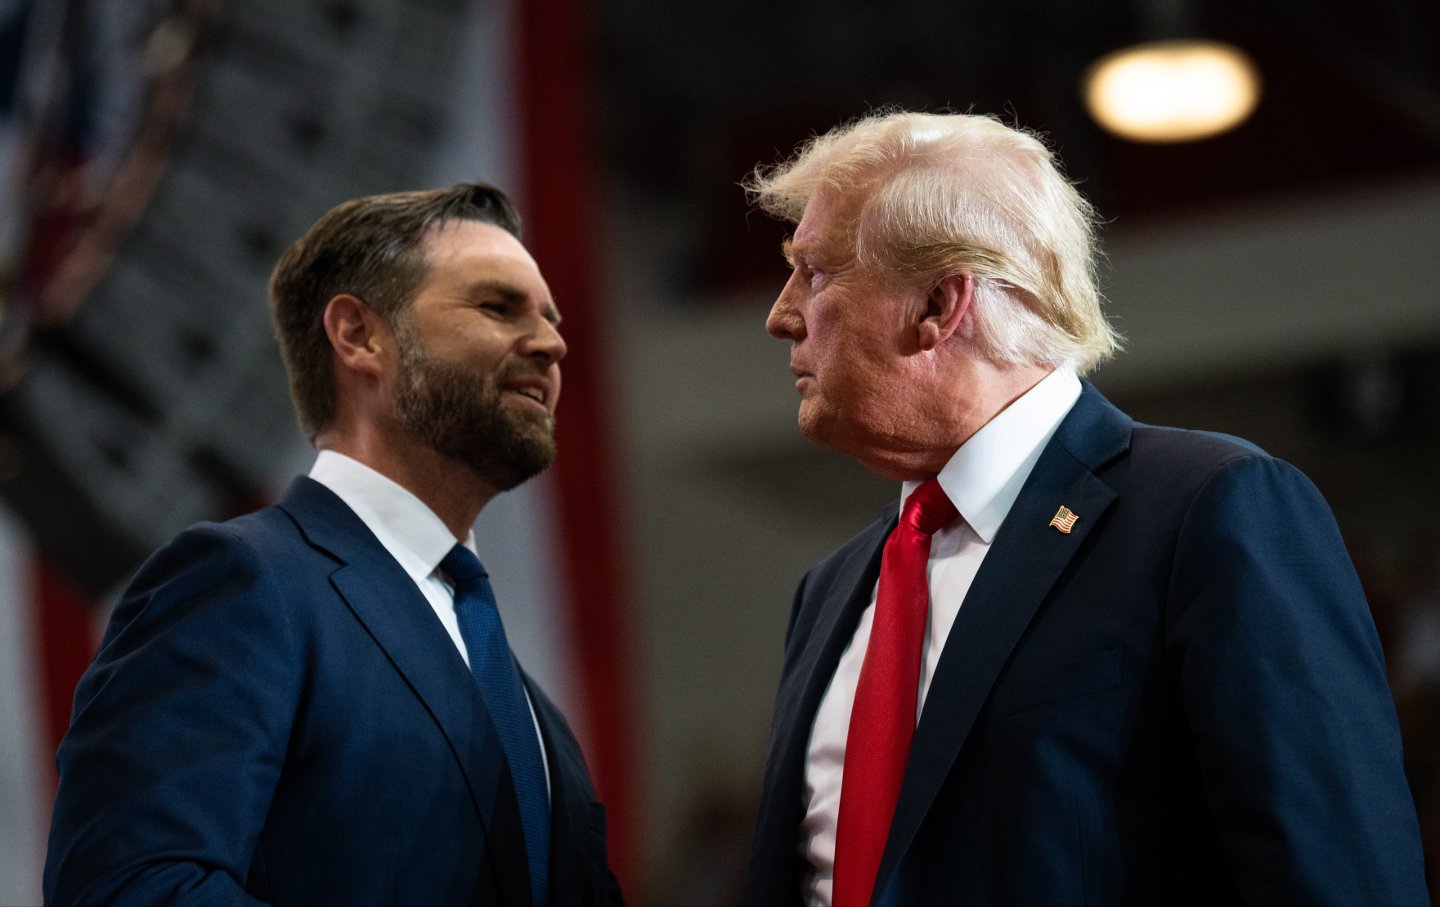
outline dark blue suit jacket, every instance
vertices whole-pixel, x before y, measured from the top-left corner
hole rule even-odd
[[[60,778],[44,880],[46,901],[53,904],[529,905],[530,895],[518,810],[499,742],[472,677],[451,640],[414,583],[349,508],[324,486],[301,477],[278,505],[223,524],[202,524],[185,532],[146,562],[116,608],[100,651],[78,687],[70,730],[57,755]],[[552,807],[551,905],[619,903],[621,897],[607,863],[603,817],[576,742],[557,708],[526,678],[549,758]]]
[[[875,889],[874,902],[901,905],[1266,904],[1428,904],[1415,811],[1402,769],[1399,734],[1373,622],[1330,511],[1313,485],[1295,469],[1234,438],[1136,425],[1088,386],[1049,444],[995,538],[952,628],[923,708]],[[796,592],[745,899],[755,907],[798,903],[803,858],[798,852],[805,752],[816,709],[876,581],[883,542],[896,522],[893,511],[810,571]],[[1080,516],[1069,535],[1047,525],[1062,504]]]

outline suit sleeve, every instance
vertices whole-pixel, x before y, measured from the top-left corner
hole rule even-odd
[[[301,662],[283,592],[254,549],[220,526],[201,526],[184,533],[148,561],[118,605],[99,653],[77,689],[71,726],[58,752],[59,788],[52,821],[44,884],[47,904],[256,904],[244,888],[282,764],[299,691]]]
[[[1208,801],[1239,890],[1250,904],[1427,904],[1416,814],[1401,764],[1400,737],[1379,643],[1364,595],[1329,509],[1314,486],[1290,465],[1260,456],[1230,461],[1211,476],[1193,502],[1179,537],[1172,583],[1167,643]]]

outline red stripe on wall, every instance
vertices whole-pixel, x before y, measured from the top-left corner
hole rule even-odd
[[[93,623],[93,605],[79,587],[65,577],[43,557],[38,557],[33,567],[34,611],[33,625],[36,629],[43,700],[41,704],[41,730],[44,734],[48,767],[53,783],[53,756],[69,725],[75,687],[94,656]]]
[[[615,460],[608,428],[612,423],[604,369],[602,309],[594,284],[592,251],[595,234],[592,201],[597,183],[589,165],[593,155],[588,118],[590,111],[588,53],[584,40],[585,0],[523,0],[514,4],[518,33],[516,61],[520,127],[520,177],[523,187],[526,244],[536,259],[563,314],[568,353],[563,363],[564,387],[557,423],[558,454],[553,472],[557,492],[577,680],[588,719],[588,755],[598,792],[607,806],[611,864],[628,889],[633,868],[632,737],[631,639],[624,596],[626,570],[616,527],[624,524],[617,501]]]

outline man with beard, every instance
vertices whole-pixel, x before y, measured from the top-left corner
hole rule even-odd
[[[554,457],[553,419],[565,346],[547,285],[519,239],[519,219],[507,197],[491,186],[473,185],[355,199],[328,212],[282,256],[271,282],[272,311],[301,425],[320,453],[277,505],[225,523],[195,525],[149,559],[119,602],[95,661],[78,686],[72,724],[57,756],[60,778],[45,874],[45,899],[56,904],[268,904],[559,905],[620,903],[620,892],[607,864],[603,819],[578,745],[558,710],[514,662],[470,528],[488,501],[546,468]]]

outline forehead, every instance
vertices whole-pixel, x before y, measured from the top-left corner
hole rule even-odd
[[[854,251],[855,226],[864,201],[855,194],[848,195],[832,191],[819,193],[812,197],[806,205],[803,215],[787,247],[798,255],[844,255]]]
[[[515,237],[503,229],[494,225],[473,220],[455,219],[430,227],[422,237],[420,247],[431,267],[465,261],[492,261],[498,265],[516,266],[533,270],[538,274],[538,268],[527,250]]]
[[[550,294],[536,263],[524,245],[510,233],[495,225],[471,220],[458,219],[445,222],[429,229],[422,239],[420,247],[428,267],[426,282],[432,284],[454,280],[466,282],[481,280],[502,281],[514,285],[516,289],[549,302]]]

